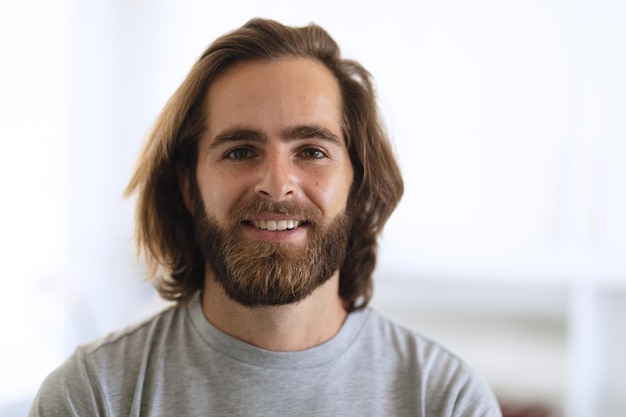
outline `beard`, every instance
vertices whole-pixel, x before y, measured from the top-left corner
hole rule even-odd
[[[197,244],[204,255],[213,277],[222,287],[228,297],[242,305],[250,307],[273,306],[295,303],[308,297],[312,292],[330,279],[340,268],[344,261],[346,254],[350,228],[349,216],[344,212],[337,215],[327,223],[323,224],[321,211],[316,208],[310,208],[294,203],[275,203],[265,200],[255,200],[234,206],[224,227],[220,226],[215,218],[209,216],[201,199],[196,199],[195,222]],[[265,213],[274,213],[296,218],[307,219],[305,225],[307,229],[307,240],[304,244],[285,242],[269,242],[241,238],[241,230],[246,220]]]

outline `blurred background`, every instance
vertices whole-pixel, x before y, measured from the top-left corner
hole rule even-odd
[[[441,1],[321,1],[297,3],[285,0],[213,2],[188,0],[26,0],[0,3],[0,188],[3,194],[0,221],[0,264],[4,267],[0,308],[0,416],[25,415],[41,381],[79,345],[153,313],[163,307],[135,258],[133,238],[133,201],[120,197],[150,125],[199,55],[213,39],[259,15],[294,25],[320,23],[340,44],[346,56],[360,60],[374,75],[383,112],[396,147],[406,183],[406,196],[383,234],[374,306],[452,349],[479,369],[510,413],[533,410],[545,415],[575,417],[617,417],[626,415],[626,86],[626,3],[617,0]]]

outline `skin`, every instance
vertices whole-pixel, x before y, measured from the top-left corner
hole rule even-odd
[[[226,224],[229,211],[235,203],[259,198],[279,202],[290,201],[319,209],[326,223],[345,209],[353,177],[353,169],[342,133],[341,95],[337,80],[327,68],[317,61],[303,58],[288,58],[277,61],[257,61],[241,63],[221,74],[210,87],[206,98],[207,130],[200,139],[198,163],[196,172],[199,191],[208,213],[222,225]],[[305,299],[297,303],[272,307],[247,308],[229,299],[212,277],[208,267],[203,300],[203,309],[208,320],[225,333],[258,347],[276,351],[291,351],[302,350],[323,343],[337,333],[347,316],[338,292],[339,272]],[[277,231],[260,230],[251,223],[258,220],[307,220],[268,213],[240,224],[240,238],[303,245],[308,238],[309,228],[306,224],[291,230]],[[191,207],[188,182],[181,181],[187,206]]]

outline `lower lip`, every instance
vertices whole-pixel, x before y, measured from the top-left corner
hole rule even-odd
[[[293,229],[289,229],[282,231],[273,231],[263,230],[248,224],[242,224],[243,228],[247,236],[255,240],[271,242],[293,242],[301,239],[306,235],[308,227],[307,225],[297,227]]]

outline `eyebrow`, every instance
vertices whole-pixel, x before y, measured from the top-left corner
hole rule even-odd
[[[342,142],[337,135],[336,135],[329,130],[320,126],[312,125],[303,125],[288,129],[283,133],[283,137],[289,140],[307,139],[318,138],[326,140],[340,146],[342,145]]]
[[[241,128],[235,128],[231,129],[228,129],[217,134],[209,146],[209,149],[214,149],[224,144],[235,142],[240,142],[245,141],[262,143],[267,141],[267,137],[262,133],[253,129]]]
[[[286,141],[301,140],[317,138],[328,141],[338,146],[342,146],[342,142],[339,137],[326,128],[315,125],[303,125],[285,129],[281,134],[282,140]],[[236,142],[253,142],[262,143],[267,142],[267,136],[262,132],[252,129],[240,127],[237,127],[220,132],[216,135],[208,149],[214,149],[224,144]]]

